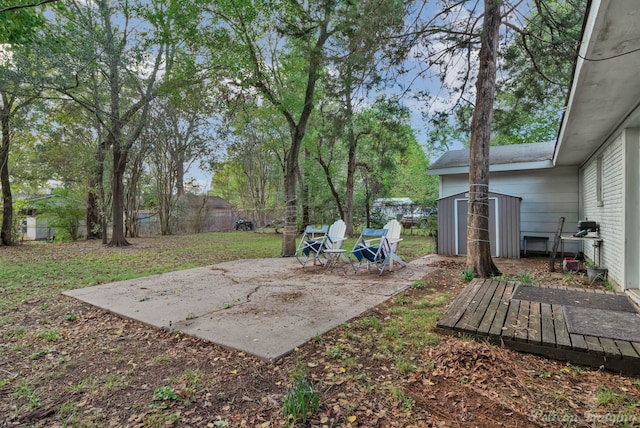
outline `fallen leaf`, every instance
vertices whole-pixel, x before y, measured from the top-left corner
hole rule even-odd
[[[350,423],[352,423],[358,418],[354,415],[350,415],[352,416],[347,417],[347,421]]]

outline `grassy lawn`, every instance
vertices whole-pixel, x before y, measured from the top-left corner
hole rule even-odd
[[[3,297],[0,303],[0,313],[6,313],[21,303],[37,299],[47,299],[65,290],[203,266],[239,259],[280,257],[282,235],[273,233],[233,232],[220,232],[178,236],[129,239],[134,245],[127,248],[106,248],[96,241],[60,243],[30,242],[10,248],[0,246],[0,276],[3,280],[1,286]],[[432,240],[426,236],[408,235],[401,245],[403,257],[408,260],[430,253],[433,248]],[[356,238],[345,241],[344,248],[351,249]]]
[[[263,427],[292,426],[471,426],[489,426],[507,420],[518,426],[541,426],[547,420],[566,415],[583,419],[590,415],[612,415],[628,423],[640,410],[640,382],[605,372],[573,366],[470,341],[441,337],[433,332],[437,318],[465,284],[460,277],[461,260],[448,261],[401,294],[308,343],[275,364],[178,333],[170,334],[111,314],[61,295],[61,291],[238,259],[279,257],[282,236],[271,231],[218,233],[133,239],[129,248],[105,248],[98,242],[52,243],[29,243],[0,249],[0,411],[9,426],[71,426],[78,427],[137,426],[259,426]],[[434,251],[433,238],[417,234],[405,234],[399,252],[404,260],[410,261]],[[350,250],[355,237],[343,245]]]

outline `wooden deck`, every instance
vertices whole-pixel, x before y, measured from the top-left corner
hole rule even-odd
[[[640,343],[623,341],[599,337],[570,334],[566,323],[561,305],[510,299],[517,283],[493,280],[473,279],[438,322],[436,328],[437,332],[452,335],[465,335],[510,349],[539,355],[576,364],[605,368],[627,374],[636,375],[640,374]],[[609,292],[590,290],[579,290],[604,294]]]

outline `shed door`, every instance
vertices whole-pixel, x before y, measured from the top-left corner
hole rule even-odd
[[[456,205],[456,237],[457,241],[456,250],[457,255],[467,255],[467,225],[468,199],[458,199],[455,201]],[[491,251],[492,257],[499,257],[499,250],[496,237],[497,226],[496,217],[496,210],[497,198],[489,198],[489,230],[491,246]]]

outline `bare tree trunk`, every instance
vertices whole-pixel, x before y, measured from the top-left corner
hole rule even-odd
[[[9,157],[10,135],[8,128],[9,124],[8,115],[2,114],[2,140],[0,143],[0,186],[2,189],[2,203],[3,207],[2,216],[2,225],[0,231],[0,244],[5,245],[11,245],[13,242],[12,234],[13,214],[13,204],[12,195],[10,187],[9,170]]]
[[[353,110],[351,94],[352,90],[350,76],[345,81],[346,109],[348,149],[348,161],[345,193],[344,206],[344,219],[346,226],[346,236],[353,236],[353,231],[354,203],[353,199],[354,195],[354,186],[356,169],[357,141],[353,127]]]
[[[467,267],[481,277],[486,278],[500,273],[494,264],[491,255],[489,227],[489,150],[496,78],[496,59],[498,46],[499,30],[501,21],[500,10],[503,0],[484,0],[485,12],[479,58],[480,64],[476,88],[476,101],[471,128],[470,166],[469,171],[469,191],[467,241]]]
[[[184,153],[181,151],[176,152],[172,153],[171,157],[171,161],[175,166],[175,177],[176,197],[179,198],[185,195],[184,180]]]
[[[291,148],[285,160],[284,183],[285,205],[285,224],[283,232],[282,251],[281,255],[284,257],[294,256],[296,249],[297,223],[297,184],[299,169],[299,153],[306,128],[306,124],[311,111],[309,107],[302,116],[305,118],[296,125],[290,120],[289,125],[292,143]]]
[[[113,167],[112,190],[112,215],[113,221],[112,230],[112,234],[109,246],[119,247],[122,246],[129,246],[130,244],[126,239],[124,228],[124,183],[123,179],[126,166],[126,155],[122,154],[119,150],[113,149]]]
[[[282,252],[282,256],[286,257],[295,255],[296,246],[297,226],[297,209],[296,186],[297,177],[295,171],[296,160],[291,157],[287,161],[287,170],[284,179],[285,201],[285,226],[283,231]],[[292,169],[290,164],[294,164]]]
[[[138,214],[140,195],[140,179],[143,173],[143,162],[145,155],[145,151],[143,150],[137,153],[133,160],[129,165],[130,173],[126,188],[125,209],[125,236],[128,236],[132,238],[139,237],[139,223],[137,214]]]
[[[308,184],[308,170],[305,168],[301,173],[298,167],[299,175],[298,173],[299,178],[300,186],[302,197],[302,222],[301,227],[302,229],[311,223],[310,216],[310,194]],[[310,157],[310,153],[308,149],[305,148],[304,153],[305,161]]]
[[[103,206],[104,188],[103,182],[104,176],[104,142],[99,142],[95,155],[95,167],[91,172],[89,179],[89,190],[87,200],[86,227],[87,229],[87,239],[100,239],[106,231],[103,227],[102,217],[105,215]]]

